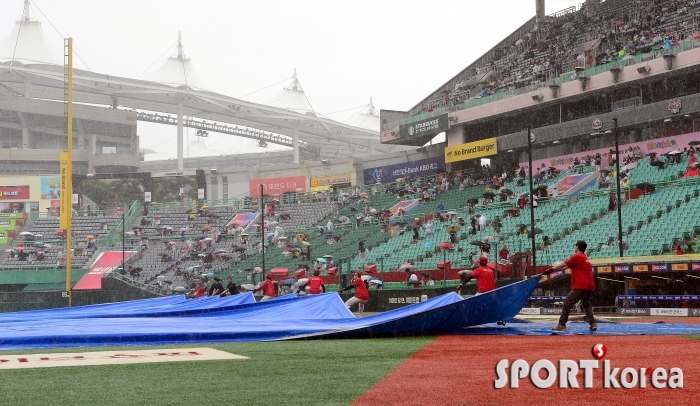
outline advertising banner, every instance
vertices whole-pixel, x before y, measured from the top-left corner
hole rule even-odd
[[[345,174],[341,175],[337,175],[321,177],[311,178],[310,183],[310,188],[319,187],[324,187],[339,184],[347,184],[351,183],[351,174]]]
[[[436,157],[416,161],[384,166],[375,168],[364,169],[364,185],[388,183],[394,182],[400,178],[412,178],[430,175],[434,175],[436,171],[446,169],[443,157]]]
[[[40,187],[41,199],[51,200],[52,199],[58,199],[60,191],[60,176],[51,176],[49,177],[42,177],[41,180]]]
[[[28,200],[30,197],[30,186],[0,186],[0,200]]]
[[[448,114],[446,113],[439,116],[430,118],[412,123],[410,124],[400,125],[399,129],[400,139],[407,139],[430,135],[436,135],[441,132],[448,130],[449,126]]]
[[[620,150],[621,160],[629,147],[639,147],[643,156],[650,152],[655,152],[659,155],[677,149],[683,150],[684,147],[687,147],[689,142],[700,139],[700,132],[696,132],[676,136],[620,145]],[[611,152],[615,147],[610,147],[567,155],[537,160],[533,161],[533,168],[539,168],[543,164],[546,166],[552,166],[560,170],[569,168],[574,165],[574,159],[578,157],[580,161],[588,155],[593,156],[599,153],[601,154],[603,168],[607,167],[612,160]],[[520,165],[527,166],[527,160]]]
[[[287,192],[297,193],[306,192],[306,177],[302,176],[295,176],[293,177],[270,178],[262,179],[254,179],[249,182],[251,196],[259,196],[260,192],[260,184],[264,185],[263,194],[278,195]]]
[[[60,205],[61,209],[60,224],[60,229],[68,229],[70,225],[71,210],[70,206],[70,202],[67,197],[72,195],[72,191],[69,188],[69,169],[68,152],[61,152],[60,157],[60,167],[59,171],[60,181]]]
[[[581,181],[585,180],[588,176],[588,174],[582,174],[578,175],[570,175],[565,177],[557,183],[557,190],[562,194],[568,191],[573,188]]]
[[[8,219],[2,218],[4,219],[0,219],[0,230],[13,230],[15,229],[16,221],[15,219]]]
[[[489,156],[497,154],[497,144],[495,138],[490,138],[488,139],[457,145],[445,148],[445,163],[449,163],[473,159]]]
[[[6,230],[0,230],[0,244],[6,244],[8,241],[8,234]]]
[[[20,219],[24,218],[24,216],[22,212],[18,211],[19,212],[0,212],[0,219],[6,219],[10,218],[15,219]]]

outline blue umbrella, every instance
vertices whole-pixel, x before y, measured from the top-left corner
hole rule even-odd
[[[327,261],[326,259],[322,258],[317,258],[317,260],[315,261],[322,263],[326,263]]]
[[[424,244],[424,247],[427,248],[432,248],[433,246],[433,242],[428,242]]]
[[[210,272],[211,273],[207,273],[207,277],[214,277],[215,275],[214,273]]]
[[[292,278],[284,280],[283,284],[289,286],[294,285],[292,284],[296,283],[296,279]]]

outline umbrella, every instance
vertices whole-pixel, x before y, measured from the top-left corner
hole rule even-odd
[[[668,155],[678,155],[682,154],[682,151],[678,150],[674,150],[669,152],[668,151]]]
[[[92,235],[89,235],[85,238],[89,240],[91,239],[93,239],[96,238]]]
[[[334,258],[333,257],[332,255],[328,254],[327,254],[323,256],[323,258],[330,259]]]
[[[185,287],[181,286],[176,286],[178,287],[173,288],[173,291],[179,291],[179,292],[187,290]]]
[[[550,167],[546,167],[544,168],[540,168],[537,172],[544,173],[548,171],[555,169],[556,168]]]
[[[202,230],[211,230],[212,228],[212,226],[210,225],[206,225],[202,227]]]
[[[361,279],[364,281],[368,281],[374,278],[372,275],[362,275]]]
[[[517,207],[511,207],[504,209],[504,212],[514,212],[516,213],[520,211],[521,209]]]
[[[310,246],[312,244],[308,243],[310,242],[304,241],[301,243],[306,246]]]
[[[24,236],[25,236],[29,235],[34,236],[34,234],[30,232],[26,231],[24,231],[19,234],[19,235]]]
[[[485,192],[482,196],[485,198],[491,198],[495,197],[495,194],[492,192]]]
[[[323,258],[317,258],[316,261],[322,263],[327,263],[327,260]]]
[[[291,278],[283,281],[283,285],[287,286],[291,286],[298,281],[295,280],[297,279]]]
[[[245,289],[243,290],[251,291],[255,289],[255,285],[251,284],[242,284],[241,286],[240,284],[240,288]]]
[[[450,233],[454,232],[456,233],[460,231],[461,227],[457,225],[452,225],[447,228],[447,232]]]
[[[663,166],[663,162],[655,161],[656,162],[651,162],[650,165],[653,166]]]
[[[242,252],[246,250],[246,248],[244,247],[238,247],[234,248],[234,251],[238,252]]]
[[[415,271],[416,269],[417,268],[413,265],[409,263],[408,264],[404,264],[399,267],[398,270],[400,272],[411,271]]]
[[[641,190],[647,192],[651,192],[655,190],[655,186],[653,184],[646,182],[645,182],[638,184],[636,187]]]
[[[179,229],[180,232],[185,231],[189,230],[188,229],[187,227],[183,227]]]
[[[24,251],[24,247],[16,247],[15,250],[18,251]]]
[[[203,205],[205,206],[201,206],[201,209],[206,209],[204,210],[208,209],[211,209],[211,207],[207,205]]]
[[[658,154],[655,152],[650,152],[645,155],[647,157],[655,156]]]
[[[161,280],[165,278],[165,276],[163,275],[159,275],[158,274],[157,279],[161,279]]]
[[[370,282],[368,283],[377,285],[381,285],[384,283],[381,280],[377,279],[372,279],[368,281]]]
[[[449,211],[445,214],[450,215],[455,215],[458,213],[455,211]]]
[[[483,245],[483,242],[482,241],[474,240],[469,243],[470,245],[479,246],[479,247]]]
[[[160,227],[161,229],[165,229],[169,226],[164,225]]]
[[[228,252],[224,249],[219,249],[215,252],[220,253],[225,253]]]
[[[687,144],[690,146],[695,146],[700,145],[700,141],[694,140],[695,141],[691,141]]]
[[[433,246],[433,242],[426,242],[424,245],[425,248],[432,248]]]
[[[611,182],[605,181],[606,182],[601,182],[599,185],[602,187],[609,187],[611,186]]]
[[[542,232],[543,231],[539,228],[535,227],[534,230],[534,234],[541,234]],[[528,235],[530,237],[532,237],[532,232],[529,232]]]
[[[453,248],[453,245],[450,243],[446,242],[442,242],[438,244],[438,247],[441,248],[445,249],[449,249]]]
[[[176,245],[176,242],[172,241],[170,241],[169,240],[168,245]]]
[[[500,189],[499,193],[503,194],[512,195],[513,193],[513,191],[509,189],[505,188],[501,188],[503,189]]]
[[[544,177],[544,175],[540,173],[541,174],[537,174],[533,176],[533,179],[540,179]]]
[[[206,237],[208,238],[204,238],[204,241],[212,241],[212,238],[210,237]]]
[[[302,233],[296,235],[296,239],[301,240],[302,240],[306,238],[306,235]]]
[[[472,198],[467,201],[467,203],[475,204],[474,205],[478,203],[478,199]]]
[[[368,194],[363,192],[364,193],[360,193],[359,196],[363,198],[368,198]]]
[[[11,252],[15,250],[12,249],[6,249],[5,252]]]

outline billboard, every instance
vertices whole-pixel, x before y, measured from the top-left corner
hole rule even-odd
[[[30,197],[30,186],[0,186],[0,200],[28,200]]]
[[[449,163],[473,159],[497,154],[497,145],[495,137],[483,140],[467,143],[457,145],[445,148],[445,163]]]
[[[270,178],[264,179],[254,179],[249,182],[251,196],[259,196],[260,192],[260,184],[264,185],[264,194],[274,195],[278,195],[282,193],[289,192],[295,193],[306,192],[306,178],[303,176],[295,176],[293,177]]]
[[[344,174],[342,175],[337,175],[321,177],[311,178],[310,181],[310,185],[312,188],[315,187],[328,186],[338,184],[346,184],[351,183],[351,174]]]
[[[0,230],[13,230],[15,229],[16,221],[15,219],[0,219]]]
[[[40,182],[40,187],[41,199],[51,200],[54,199],[58,199],[60,194],[60,176],[51,176],[49,177],[42,177]]]
[[[446,113],[441,115],[412,123],[399,126],[399,135],[400,139],[408,139],[431,135],[436,135],[441,132],[448,130],[449,126],[448,114]]]
[[[434,175],[436,171],[446,169],[443,157],[436,157],[421,160],[366,169],[363,172],[365,185],[388,183],[394,182],[400,178],[412,178],[430,175]]]

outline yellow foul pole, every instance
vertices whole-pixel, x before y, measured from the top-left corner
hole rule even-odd
[[[66,42],[67,72],[66,87],[65,91],[66,95],[67,143],[67,151],[61,154],[60,179],[61,177],[61,195],[60,218],[61,228],[65,230],[66,253],[65,257],[66,277],[66,290],[68,301],[68,307],[72,305],[71,275],[72,245],[72,226],[71,222],[72,214],[72,151],[73,131],[72,127],[73,115],[73,56],[72,48],[73,42],[72,38],[68,38]]]

